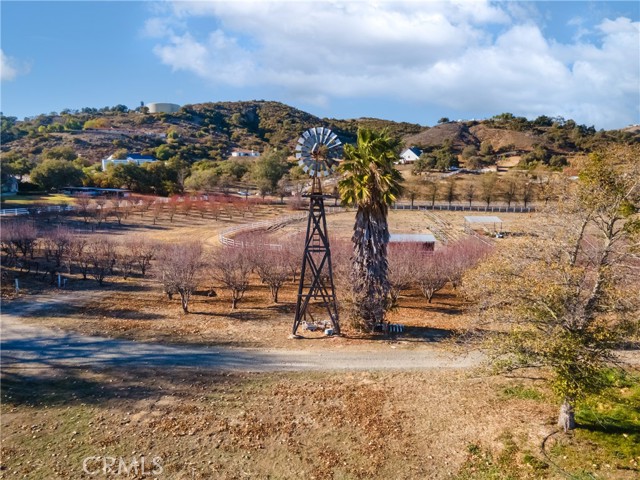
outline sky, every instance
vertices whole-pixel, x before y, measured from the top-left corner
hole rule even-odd
[[[640,123],[640,1],[558,1],[546,2],[462,0],[452,1],[242,1],[54,1],[0,1],[0,110],[6,115],[21,118],[68,109],[125,105],[132,109],[152,101],[185,104],[222,101],[277,100],[321,117],[346,118],[372,117],[432,125],[445,116],[452,120],[486,118],[505,112],[533,119],[540,115],[559,116],[601,129],[614,129]]]

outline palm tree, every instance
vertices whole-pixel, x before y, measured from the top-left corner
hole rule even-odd
[[[378,131],[362,128],[358,130],[356,145],[344,145],[344,159],[339,170],[344,176],[338,185],[343,204],[357,207],[356,217],[352,239],[354,246],[352,280],[355,296],[356,313],[367,327],[372,330],[375,325],[384,321],[385,308],[390,287],[388,279],[387,247],[389,236],[387,219],[388,208],[402,193],[402,178],[395,166],[397,141],[391,138],[386,130]]]

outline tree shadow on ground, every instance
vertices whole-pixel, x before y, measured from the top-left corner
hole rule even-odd
[[[209,372],[205,375],[197,370],[181,368],[168,369],[164,368],[130,367],[125,370],[108,368],[102,369],[91,369],[72,367],[59,367],[47,370],[23,368],[19,370],[3,371],[0,381],[0,398],[5,408],[20,407],[40,408],[73,405],[98,405],[113,404],[120,405],[124,402],[158,398],[167,394],[167,385],[171,385],[171,395],[189,394],[194,384],[203,383],[210,385],[222,381],[226,383],[241,382],[241,378],[233,375]]]
[[[108,379],[86,378],[78,368],[65,368],[57,371],[56,375],[37,373],[29,373],[27,368],[19,373],[4,373],[0,381],[2,402],[5,407],[19,406],[36,407],[48,406],[49,407],[78,404],[94,404],[117,399],[132,399],[137,400],[147,398],[154,393],[149,387],[142,385],[128,385],[116,384]]]
[[[347,339],[359,340],[375,342],[398,342],[421,343],[431,343],[440,342],[453,339],[460,333],[454,329],[446,329],[426,327],[417,327],[411,326],[405,328],[403,332],[392,333],[376,332],[371,333],[363,332],[353,332],[340,334]],[[306,339],[317,339],[332,338],[329,336],[321,337],[302,337]]]
[[[45,315],[48,317],[58,317],[83,319],[92,318],[97,321],[106,319],[111,320],[121,320],[142,321],[161,320],[167,317],[156,313],[146,312],[142,312],[138,310],[124,308],[94,307],[90,307],[82,311],[74,310],[66,312],[56,312]]]
[[[401,307],[408,310],[418,310],[427,312],[432,313],[440,313],[448,315],[460,315],[464,310],[458,305],[448,305],[440,303],[439,305],[433,304],[425,304],[428,306],[420,305],[408,305]]]
[[[401,339],[404,341],[414,341],[437,342],[452,339],[458,335],[458,331],[454,329],[447,329],[427,327],[416,327],[412,326],[410,327],[406,327],[404,331],[401,335]]]

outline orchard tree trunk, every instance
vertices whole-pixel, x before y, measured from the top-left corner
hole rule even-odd
[[[562,428],[566,434],[570,429],[571,430],[575,429],[575,415],[573,406],[569,399],[566,397],[563,403],[560,408],[559,416],[558,421],[558,426]]]
[[[188,292],[184,291],[180,291],[181,302],[183,310],[183,312],[188,314],[189,312],[188,308],[190,296]]]

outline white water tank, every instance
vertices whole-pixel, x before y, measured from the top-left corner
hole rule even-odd
[[[176,113],[180,109],[180,105],[169,103],[150,103],[145,106],[148,108],[149,113]]]

